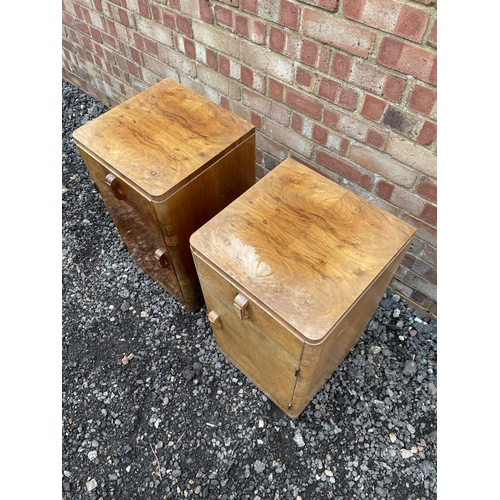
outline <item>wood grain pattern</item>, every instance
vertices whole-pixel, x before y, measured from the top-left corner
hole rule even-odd
[[[80,147],[95,154],[109,169],[117,171],[130,180],[137,189],[152,200],[161,200],[188,181],[202,169],[213,163],[255,132],[251,124],[174,81],[167,78],[82,126],[74,132],[73,137]]]
[[[297,418],[361,336],[410,245],[415,229],[295,161],[289,158],[194,233],[190,240],[193,255],[217,344],[225,356],[291,418]]]
[[[189,237],[197,229],[255,183],[255,127],[249,123],[174,81],[167,78],[76,130],[73,134],[76,144],[130,253],[141,267],[180,302],[192,311],[199,309],[204,302],[189,245]],[[151,251],[148,239],[159,247]],[[140,249],[147,250],[148,255],[142,255]],[[166,256],[158,258],[159,252]]]
[[[416,230],[412,227],[292,159],[287,159],[194,234],[191,238],[192,249],[205,256],[218,268],[240,284],[309,341],[320,341],[408,241]]]

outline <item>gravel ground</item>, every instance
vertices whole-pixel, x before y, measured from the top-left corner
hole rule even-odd
[[[437,499],[437,326],[388,289],[359,342],[296,421],[288,418],[218,352],[204,309],[192,314],[181,306],[135,265],[122,243],[76,149],[71,134],[73,130],[107,110],[105,106],[63,81],[62,86],[62,282],[62,499],[175,499],[179,498],[236,499]]]

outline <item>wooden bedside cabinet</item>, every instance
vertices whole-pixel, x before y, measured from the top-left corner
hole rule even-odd
[[[189,237],[196,230],[255,183],[255,130],[254,126],[171,79],[167,78],[74,131],[73,138],[91,176],[127,248],[139,266],[182,304],[192,311],[199,309],[204,302],[189,245]]]
[[[287,159],[194,233],[189,240],[207,306],[208,316],[220,351],[245,375],[291,418],[297,418],[361,336],[410,245],[415,229],[404,222],[292,159]]]

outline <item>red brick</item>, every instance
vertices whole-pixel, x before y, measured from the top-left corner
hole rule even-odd
[[[257,129],[261,129],[263,124],[263,117],[251,110],[250,113],[251,122],[256,128]]]
[[[212,49],[206,48],[206,59],[207,65],[213,69],[215,69],[217,65],[217,58],[216,53]]]
[[[137,4],[139,7],[139,14],[143,17],[147,18],[148,19],[150,18],[149,5],[149,1],[147,0],[137,0]]]
[[[324,128],[316,124],[313,127],[312,138],[314,141],[324,146],[326,145],[328,138],[328,131]]]
[[[373,129],[370,129],[367,133],[365,137],[365,143],[378,149],[379,150],[383,151],[387,143],[388,137]]]
[[[191,21],[190,18],[183,16],[177,15],[176,20],[176,24],[179,31],[191,37],[192,37]]]
[[[119,19],[122,25],[126,26],[127,27],[131,27],[133,26],[133,22],[129,17],[129,15],[127,11],[121,8],[117,8]]]
[[[249,68],[245,66],[241,66],[240,75],[241,80],[243,84],[250,86],[253,86],[254,80],[254,75],[253,71]]]
[[[269,95],[275,99],[282,102],[284,101],[284,85],[277,81],[271,78],[269,80]]]
[[[298,67],[296,73],[296,82],[299,86],[307,89],[312,90],[312,87],[315,80],[313,74],[310,72],[306,70],[301,67]]]
[[[402,214],[401,219],[413,226],[417,229],[416,235],[417,237],[434,246],[437,246],[437,230],[433,227],[427,223],[419,219],[408,214]]]
[[[433,48],[437,48],[437,20],[436,18],[432,27],[427,40],[427,44]]]
[[[421,218],[426,221],[432,224],[436,224],[437,222],[437,208],[434,204],[426,203],[425,206],[420,215]]]
[[[340,53],[336,52],[333,57],[331,71],[331,75],[335,76],[344,80],[348,80],[350,75],[353,63],[353,58]]]
[[[214,6],[214,13],[217,24],[228,27],[232,29],[234,24],[233,14],[233,10],[219,5]]]
[[[253,14],[256,15],[258,14],[258,0],[241,0],[241,6],[242,10]]]
[[[356,108],[358,95],[356,92],[341,85],[337,82],[322,77],[318,91],[318,96],[324,98],[349,110],[353,110]]]
[[[302,92],[295,90],[291,88],[287,88],[286,93],[286,99],[285,103],[289,106],[315,119],[320,119],[322,111],[322,105],[317,101],[307,96]]]
[[[416,136],[416,141],[424,145],[428,145],[432,143],[436,139],[437,135],[437,125],[429,121],[425,121],[417,137]]]
[[[227,97],[223,96],[221,96],[220,99],[220,105],[224,108],[230,111],[231,105],[230,101]]]
[[[196,58],[196,51],[194,42],[191,39],[183,38],[184,46],[184,50],[185,54],[194,59]]]
[[[271,118],[278,123],[285,125],[288,125],[290,113],[288,109],[272,100],[267,98],[256,92],[251,91],[245,87],[243,87],[241,96],[242,104],[259,113]]]
[[[362,115],[367,118],[379,122],[386,108],[387,103],[377,98],[370,95],[366,95],[363,106],[361,112]]]
[[[284,53],[285,43],[286,39],[286,35],[284,31],[275,27],[271,27],[270,32],[269,43],[269,47],[273,50],[280,53]]]
[[[425,176],[423,176],[420,181],[416,189],[416,193],[422,196],[435,203],[437,202],[437,186],[436,182],[429,178]]]
[[[142,56],[140,51],[135,48],[131,46],[129,48],[131,56],[132,59],[140,66],[144,65],[143,64]]]
[[[230,62],[228,58],[222,55],[219,55],[218,62],[219,60],[219,71],[224,74],[226,75],[230,75]]]
[[[428,116],[434,115],[433,111],[437,100],[437,95],[436,91],[423,86],[418,84],[415,84],[410,94],[408,103],[408,107],[413,110]]]
[[[210,3],[206,0],[198,0],[199,2],[199,10],[201,19],[210,24],[211,24],[213,20],[213,16],[211,7]]]
[[[380,46],[377,61],[380,64],[406,74],[411,74],[416,78],[431,84],[436,85],[436,63],[437,57],[435,53],[419,47],[388,37],[384,37]]]
[[[303,128],[303,117],[297,114],[298,113],[293,113],[291,120],[291,128],[296,132],[302,134]]]
[[[429,18],[429,14],[422,9],[415,8],[407,5],[403,5],[400,12],[394,31],[394,34],[409,40],[420,43],[426,30]]]
[[[310,66],[315,66],[318,54],[318,45],[308,40],[304,39],[301,45],[301,49],[300,60],[301,62]]]
[[[341,119],[340,113],[335,110],[329,108],[325,108],[324,110],[323,119],[323,123],[328,126],[334,129],[338,129],[340,123],[340,119]]]
[[[320,164],[348,179],[349,179],[368,190],[370,190],[373,184],[373,178],[355,165],[347,161],[331,154],[321,149],[317,152],[316,161]]]
[[[399,102],[404,90],[405,83],[405,79],[398,77],[394,75],[388,75],[385,83],[382,90],[382,96],[394,102]]]
[[[342,7],[345,16],[354,20],[360,20],[362,15],[366,0],[344,0]]]
[[[388,182],[383,179],[379,179],[376,186],[375,191],[376,194],[380,197],[386,200],[390,201],[390,200],[395,188],[395,185]]]
[[[295,30],[296,30],[298,26],[299,12],[299,7],[295,4],[286,0],[281,0],[280,5],[280,9],[279,24]]]
[[[238,14],[236,14],[235,17],[235,33],[245,38],[249,39],[249,18],[246,16]]]
[[[422,252],[422,257],[424,257],[427,261],[436,266],[437,264],[437,250],[433,247],[429,245],[426,245]]]

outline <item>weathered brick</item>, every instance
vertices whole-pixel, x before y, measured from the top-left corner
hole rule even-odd
[[[428,36],[427,43],[430,47],[437,48],[437,18],[434,22],[430,32]]]
[[[338,0],[301,0],[302,2],[312,6],[321,8],[332,12],[336,12],[338,8]]]
[[[361,113],[365,117],[378,122],[380,121],[387,106],[386,102],[382,100],[367,94],[365,97]]]
[[[167,64],[171,67],[180,71],[186,75],[193,77],[197,74],[196,68],[196,64],[193,60],[174,50],[168,47],[159,44],[158,47],[159,59]]]
[[[417,140],[424,124],[424,120],[418,116],[409,113],[403,109],[388,104],[381,119],[381,123],[385,125],[400,134],[411,139]]]
[[[298,91],[290,87],[286,87],[286,92],[285,103],[289,106],[313,118],[317,119],[321,118],[323,108],[322,104],[315,99],[311,97],[300,91]]]
[[[291,29],[296,30],[298,26],[298,22],[300,9],[299,9],[298,5],[287,0],[280,0],[280,5],[279,24],[287,27]]]
[[[329,13],[320,11],[316,11],[306,8],[303,13],[303,20],[302,25],[303,33],[307,36],[336,47],[352,54],[367,58],[372,51],[375,38],[375,32],[355,25],[342,19],[335,17]]]
[[[425,10],[412,7],[408,5],[403,5],[400,12],[396,25],[393,32],[396,35],[411,41],[419,43],[422,41],[429,19],[429,15]]]
[[[277,28],[273,26],[270,28],[269,39],[269,47],[273,50],[283,54],[285,49],[286,38],[286,34],[284,30]]]
[[[344,80],[347,81],[349,80],[352,69],[354,63],[354,59],[352,57],[336,52],[333,57],[331,69],[331,73],[332,75]]]
[[[422,176],[419,183],[416,188],[416,193],[431,201],[435,203],[437,202],[437,185],[435,181],[426,176]]]
[[[235,33],[253,42],[261,45],[265,44],[266,40],[266,33],[267,25],[263,22],[259,21],[248,16],[236,13],[234,27]]]
[[[381,43],[378,54],[377,61],[380,64],[403,73],[412,75],[416,78],[424,82],[434,85],[437,83],[436,72],[437,57],[436,54],[428,50],[385,36]]]
[[[429,245],[426,245],[422,251],[421,254],[422,258],[431,264],[432,264],[437,267],[437,249]]]
[[[425,145],[429,145],[436,140],[437,134],[437,128],[436,124],[425,120],[415,140],[421,144]]]
[[[354,144],[349,147],[348,156],[351,160],[376,174],[378,174],[395,183],[403,187],[409,188],[414,184],[417,175],[414,169],[409,168],[394,160],[388,158],[386,154],[383,154],[358,144]]]
[[[276,122],[286,126],[289,124],[290,112],[287,108],[260,94],[252,91],[246,88],[242,88],[242,103],[249,107],[251,109],[270,118]]]
[[[293,83],[294,73],[294,62],[291,60],[282,56],[275,52],[269,50],[265,47],[241,41],[241,58],[244,63],[286,83]]]
[[[299,66],[297,67],[295,80],[297,85],[303,88],[312,92],[314,88],[316,80],[315,74]]]
[[[269,119],[265,121],[264,132],[272,139],[307,158],[311,158],[314,150],[314,143],[301,135],[294,132],[289,129],[278,124]]]
[[[358,94],[353,90],[343,86],[337,82],[326,78],[322,78],[319,85],[318,94],[319,97],[326,99],[344,108],[352,111],[352,110],[356,109],[357,104]]]
[[[281,102],[284,102],[285,98],[285,87],[282,83],[275,80],[271,78],[269,78],[269,96]]]
[[[281,144],[271,139],[266,135],[262,133],[258,132],[256,135],[256,145],[258,150],[268,153],[274,157],[281,161],[285,159],[288,155],[288,149]]]
[[[214,14],[217,24],[227,27],[232,29],[234,25],[234,14],[233,10],[219,5],[214,5]]]
[[[387,143],[388,137],[388,133],[383,133],[377,130],[373,129],[369,129],[365,137],[364,141],[366,144],[376,148],[381,151],[384,150]]]
[[[372,187],[373,183],[373,176],[363,169],[363,168],[356,165],[325,150],[320,148],[316,155],[316,161],[320,164],[337,173],[353,181],[369,191]]]
[[[238,99],[240,98],[240,85],[229,78],[207,67],[199,65],[196,72],[193,76],[197,76],[201,82],[220,92],[223,95],[227,97]]]
[[[423,220],[427,221],[432,224],[436,224],[437,222],[437,206],[430,203],[426,203],[420,214],[420,216]]]
[[[390,200],[392,195],[395,188],[395,185],[383,179],[378,179],[375,188],[375,193],[380,197],[387,200]]]
[[[169,47],[173,47],[173,41],[171,35],[171,31],[167,28],[153,21],[137,17],[137,31],[141,34],[150,39],[154,41],[162,44]]]
[[[238,58],[240,57],[240,39],[236,35],[230,34],[218,28],[194,20],[192,24],[193,35],[194,39],[217,52],[229,55]]]
[[[421,42],[427,26],[429,15],[425,10],[410,6],[394,0],[344,0],[343,5],[343,11],[345,16],[356,21],[389,33],[392,33],[415,42]]]
[[[410,166],[431,177],[436,178],[437,170],[437,158],[436,154],[412,142],[393,134],[389,138],[386,149],[386,152],[403,163]]]

